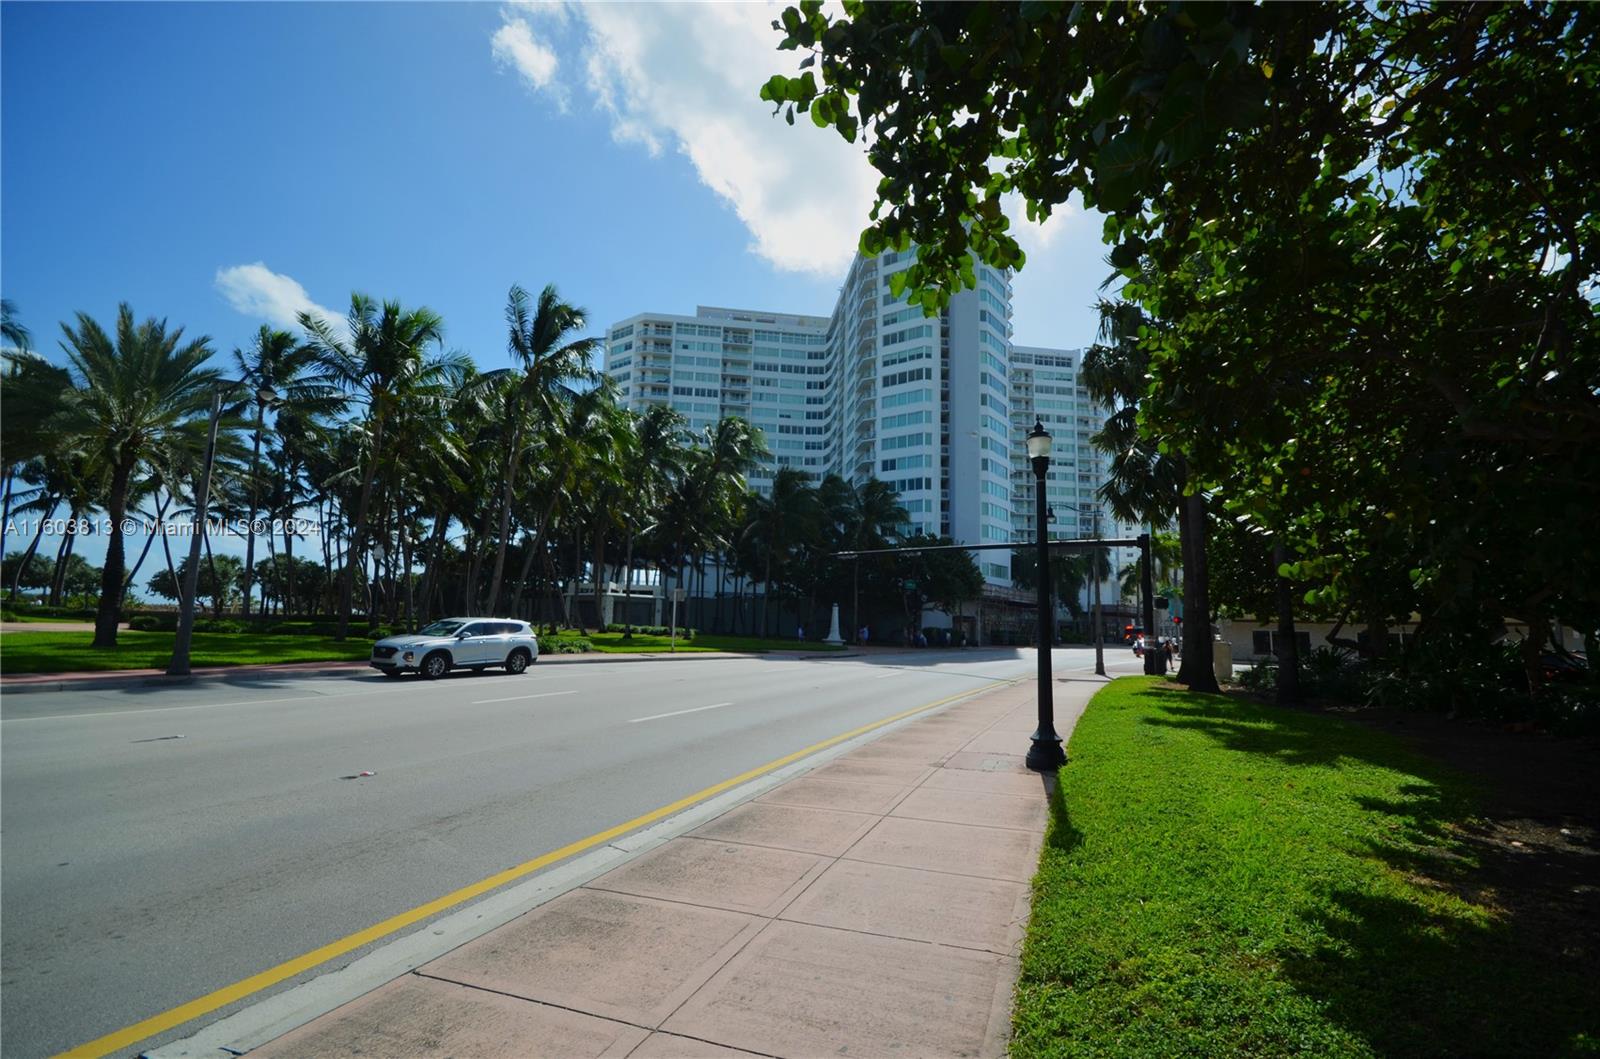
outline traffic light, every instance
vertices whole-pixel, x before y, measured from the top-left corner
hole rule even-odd
[[[1181,616],[1174,616],[1172,620],[1175,625],[1181,626],[1183,620]]]

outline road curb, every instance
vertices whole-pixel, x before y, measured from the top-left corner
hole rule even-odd
[[[180,686],[254,679],[264,680],[292,676],[334,676],[360,672],[370,668],[366,662],[331,662],[322,666],[311,663],[305,668],[291,668],[283,666],[243,666],[180,677],[148,674],[135,676],[62,674],[56,679],[19,682],[0,680],[0,695],[69,691],[92,691],[151,686]],[[602,664],[694,660],[719,660],[760,657],[811,660],[854,658],[861,655],[853,652],[708,652],[617,654],[542,654],[536,665]]]

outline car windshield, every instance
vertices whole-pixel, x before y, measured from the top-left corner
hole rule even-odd
[[[457,621],[438,621],[426,626],[420,630],[419,635],[430,636],[449,636],[462,629],[465,623]]]

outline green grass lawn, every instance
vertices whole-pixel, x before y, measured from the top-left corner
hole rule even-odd
[[[1328,717],[1161,689],[1151,679],[1121,679],[1097,695],[1073,734],[1038,875],[1013,1017],[1013,1056],[1453,1056],[1594,1054],[1600,1050],[1600,1020],[1592,974],[1555,952],[1537,950],[1471,881],[1476,866],[1455,827],[1471,820],[1476,792],[1467,780],[1406,751],[1389,735]]]
[[[170,632],[136,632],[122,629],[114,652],[92,649],[92,632],[18,632],[0,636],[0,674],[46,673],[164,668],[170,659],[174,634]],[[357,634],[341,644],[329,637],[297,634],[217,633],[194,632],[191,663],[194,667],[367,659],[372,642]],[[699,635],[692,641],[678,640],[679,652],[795,650],[819,651],[838,650],[821,644],[727,636]],[[622,643],[620,632],[588,635],[596,651],[610,653],[666,652],[670,645],[668,637],[635,635],[632,643]],[[556,639],[571,639],[578,634],[566,632]],[[550,651],[550,638],[541,638],[546,651]]]
[[[95,620],[93,613],[86,616],[69,616],[63,617],[42,615],[23,612],[16,612],[6,611],[0,614],[0,621],[20,623],[59,624],[68,624]]]
[[[9,633],[0,638],[0,673],[10,674],[164,668],[170,659],[175,633],[121,630],[114,651],[91,648],[92,632]],[[191,665],[197,667],[339,660],[365,660],[370,654],[371,642],[357,637],[340,644],[330,638],[302,635],[237,634],[195,632],[192,640]]]

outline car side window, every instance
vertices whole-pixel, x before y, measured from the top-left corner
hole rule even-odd
[[[471,623],[466,626],[460,631],[460,635],[468,637],[473,637],[485,635],[485,623]]]
[[[503,622],[495,624],[494,633],[497,635],[503,635],[514,634],[518,628],[516,624]]]

